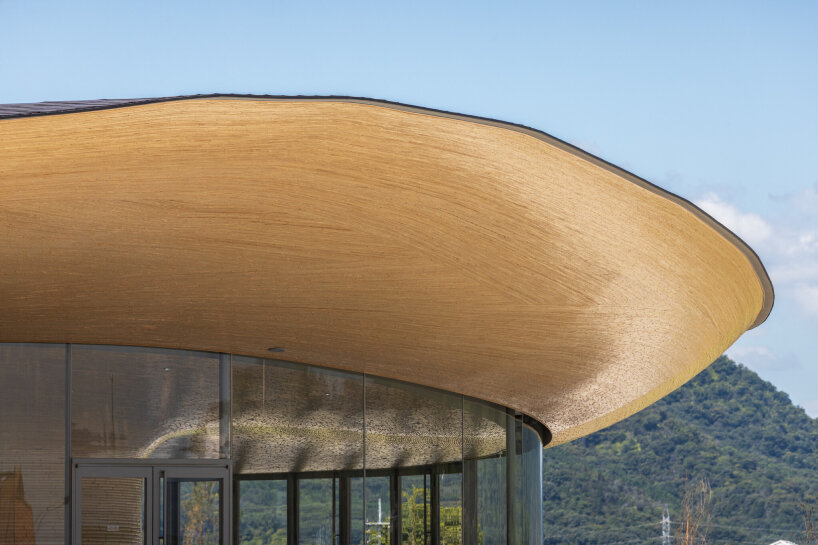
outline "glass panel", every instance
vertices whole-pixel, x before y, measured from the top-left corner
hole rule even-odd
[[[508,474],[509,483],[508,504],[511,515],[509,519],[509,542],[530,545],[538,545],[542,543],[542,443],[536,431],[522,423],[518,418],[509,427],[509,451],[515,453],[508,457]]]
[[[430,539],[431,493],[428,474],[421,474],[417,475],[401,475],[401,526],[402,532],[401,545],[427,545]]]
[[[319,479],[299,479],[299,545],[331,545],[333,541],[333,478],[321,478]]]
[[[466,543],[479,542],[485,545],[505,545],[507,541],[507,446],[506,429],[510,424],[513,428],[514,418],[504,409],[495,407],[467,398],[464,402],[464,539]]]
[[[239,542],[254,545],[287,545],[287,480],[239,480]]]
[[[507,494],[508,524],[508,544],[519,544],[524,545],[528,543],[524,538],[524,531],[523,512],[525,507],[524,484],[524,475],[522,469],[522,422],[515,418],[508,420],[507,431]]]
[[[462,396],[410,384],[373,377],[366,377],[366,457],[367,469],[381,469],[429,465],[447,462],[460,462],[462,454]]]
[[[366,471],[367,481],[382,475],[384,470],[412,467],[417,468],[436,466],[440,468],[452,465],[459,467],[462,459],[463,403],[462,396],[411,384],[374,377],[366,377]],[[445,485],[445,510],[443,487],[440,487],[440,509],[430,517],[431,523],[440,529],[441,543],[455,543],[453,535],[461,533],[461,478],[450,476],[441,477],[439,482]],[[371,533],[377,514],[367,492],[367,532]],[[390,514],[390,523],[403,522],[398,512]],[[399,535],[405,534],[402,527]],[[382,498],[382,510],[390,508],[384,507]]]
[[[135,458],[220,458],[220,432],[219,355],[197,352],[121,347],[83,346],[73,345],[72,350],[72,396],[71,401],[72,457]]]
[[[165,478],[165,542],[169,545],[218,545],[221,537],[221,504],[220,499],[221,479]]]
[[[146,504],[145,479],[138,477],[82,477],[81,482],[81,539],[83,545],[140,545],[146,542],[145,522]]]
[[[440,541],[441,545],[460,545],[462,541],[462,473],[442,473],[439,475],[440,497]]]
[[[0,530],[3,536],[12,536],[11,542],[45,545],[57,545],[65,542],[65,422],[65,345],[0,344],[0,454]]]
[[[164,486],[165,482],[165,477],[160,477],[159,480],[159,517],[159,542],[164,545],[165,529],[165,490]],[[153,509],[152,504],[149,508]],[[154,500],[148,500],[152,502]]]
[[[365,542],[364,538],[365,534],[364,503],[364,479],[361,477],[350,478],[351,514],[351,536],[350,543],[354,545],[363,545]]]
[[[528,426],[522,425],[522,459],[523,503],[523,530],[524,534],[523,543],[534,545],[540,545],[542,541],[542,520],[543,516],[542,509],[542,444],[538,434]]]
[[[233,450],[234,468],[237,473],[278,473],[312,471],[359,470],[363,468],[363,378],[359,375],[333,371],[291,363],[233,356]]]
[[[372,476],[368,475],[366,479],[366,545],[389,545],[391,520],[393,516],[390,512],[390,476]],[[397,512],[393,515],[397,518]]]
[[[332,543],[335,545],[339,545],[341,541],[340,538],[340,524],[341,520],[340,505],[341,500],[340,481],[342,480],[334,476],[333,481],[333,520]]]
[[[507,533],[506,471],[506,458],[505,456],[477,460],[477,499],[478,503],[477,516],[477,531],[483,545],[506,545]]]

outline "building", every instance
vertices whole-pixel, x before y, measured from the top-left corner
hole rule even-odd
[[[337,97],[212,96],[0,106],[0,473],[0,539],[7,543],[178,543],[397,544],[534,544],[542,541],[542,446],[568,441],[621,420],[686,382],[770,313],[773,289],[757,256],[742,241],[693,205],[570,145],[527,127],[380,101]]]

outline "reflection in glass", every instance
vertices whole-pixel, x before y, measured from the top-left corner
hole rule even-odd
[[[266,545],[287,545],[287,481],[283,479],[276,480],[245,480],[239,481],[239,543],[258,543]]]
[[[421,386],[292,363],[232,356],[217,354],[129,347],[71,346],[71,456],[77,458],[220,458],[232,454],[235,472],[265,479],[239,481],[239,542],[284,545],[288,538],[304,544],[416,545],[477,543],[481,545],[538,544],[542,541],[542,445],[536,432],[503,408]],[[13,535],[17,541],[50,545],[64,542],[66,345],[0,344],[0,535]],[[88,501],[82,517],[92,517],[106,496],[99,491],[114,485],[120,501],[111,523],[83,518],[82,535],[92,542],[133,543],[144,541],[144,482],[132,489],[129,479],[88,480]],[[187,481],[175,482],[178,507],[174,533],[160,538],[167,544],[194,540],[205,545],[219,541],[222,492],[215,481]]]
[[[65,485],[65,345],[15,344],[0,344],[0,536],[8,537],[18,543],[36,543],[40,545],[55,545],[64,543]]]
[[[146,541],[145,523],[146,487],[145,479],[140,477],[83,477],[81,484],[82,494],[81,529],[82,545],[144,545]]]
[[[503,409],[495,407],[469,399],[464,399],[464,543],[481,543],[485,545],[505,545],[507,541],[507,444],[506,430],[510,426],[513,431],[515,419]]]
[[[366,380],[366,455],[367,469],[383,469],[419,466],[461,461],[462,452],[462,396],[406,383],[368,376]]]
[[[439,485],[440,505],[439,509],[440,531],[440,545],[460,545],[462,541],[462,473],[439,473]]]
[[[360,477],[349,478],[350,494],[350,543],[353,545],[364,545],[365,528],[364,511],[364,487],[363,483],[364,479]]]
[[[221,537],[221,526],[220,481],[207,479],[166,478],[164,483],[165,491],[165,542],[169,545],[218,545]]]
[[[505,456],[477,460],[477,531],[483,545],[501,545],[506,543],[507,531],[506,470],[506,458]]]
[[[299,545],[332,545],[334,535],[334,495],[332,478],[299,479],[299,496],[298,500],[299,520]]]
[[[536,544],[542,535],[539,460],[542,445],[536,433],[503,408],[431,388],[379,378],[325,370],[291,363],[233,356],[233,453],[237,472],[293,478],[299,489],[299,501],[289,505],[298,515],[300,543],[405,544],[417,545],[478,543],[482,545]],[[360,473],[365,452],[366,493]]]
[[[390,479],[389,475],[383,476],[366,475],[366,545],[389,545],[391,521],[393,517],[397,518],[399,514],[390,512]]]
[[[513,454],[508,459],[509,492],[507,497],[509,504],[509,541],[515,543],[539,545],[542,541],[542,444],[536,431],[517,418],[509,425],[509,449]]]
[[[233,458],[236,471],[242,473],[275,473],[363,469],[363,380],[361,375],[328,370],[298,364],[233,356]]]
[[[538,434],[525,424],[522,428],[522,450],[521,463],[523,490],[521,509],[523,513],[523,521],[524,543],[534,544],[538,545],[542,543],[542,458],[542,445]]]
[[[524,487],[522,465],[522,430],[523,426],[521,420],[513,419],[508,422],[507,431],[507,442],[508,446],[506,463],[507,477],[507,497],[508,523],[508,543],[529,544],[524,539],[523,531]]]
[[[367,543],[383,543],[384,536],[398,541],[404,535],[402,509],[397,501],[391,506],[390,475],[395,475],[398,468],[413,467],[417,468],[457,464],[462,460],[462,396],[411,384],[374,377],[366,377],[366,423]],[[461,532],[461,510],[459,484],[455,485],[450,479],[443,479],[447,490],[445,513],[447,519],[443,520],[442,495],[439,510],[432,510],[430,525],[445,530],[450,537]],[[458,487],[456,505],[453,501],[454,486]],[[434,490],[443,489],[435,485]]]
[[[430,541],[431,496],[430,475],[426,473],[414,475],[400,475],[401,505],[401,526],[402,530],[401,545],[428,545]]]
[[[220,458],[220,431],[219,354],[140,348],[72,345],[71,441],[73,457],[146,458]]]

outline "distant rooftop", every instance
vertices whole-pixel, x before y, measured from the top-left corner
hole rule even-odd
[[[0,104],[0,118],[11,118],[58,114],[101,109],[167,100],[166,98],[149,98],[135,99],[111,99],[68,101],[57,101],[32,103]]]

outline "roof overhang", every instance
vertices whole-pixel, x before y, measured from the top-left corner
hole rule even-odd
[[[670,392],[707,366],[745,331],[763,321],[772,307],[773,288],[758,258],[746,244],[691,203],[542,132],[501,122],[365,99],[213,96],[94,107],[84,112],[0,120],[0,342],[59,342],[153,346],[218,351],[283,359],[374,374],[454,391],[511,407],[546,424],[558,444],[614,423]]]

